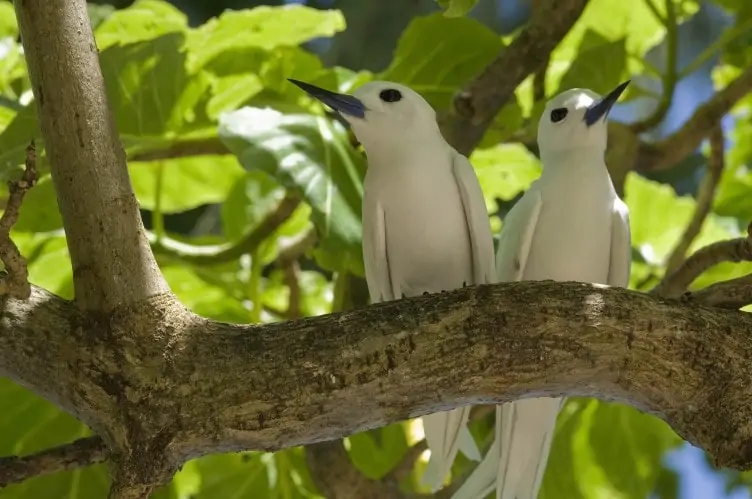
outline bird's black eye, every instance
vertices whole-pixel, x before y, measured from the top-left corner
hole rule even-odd
[[[391,103],[399,101],[402,99],[402,94],[398,90],[394,89],[386,89],[381,91],[379,95],[382,101]]]
[[[552,122],[555,123],[559,122],[566,118],[568,111],[566,108],[557,108],[552,110],[550,115],[551,119]]]

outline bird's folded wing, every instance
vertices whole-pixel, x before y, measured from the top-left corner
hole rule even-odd
[[[482,284],[496,282],[496,276],[493,250],[493,241],[488,214],[483,194],[479,182],[472,166],[466,157],[454,151],[453,170],[462,201],[469,233],[473,260],[473,270],[474,284]]]
[[[535,181],[525,194],[513,207],[504,219],[495,263],[498,282],[521,281],[528,258],[536,227],[543,203],[542,196]]]
[[[607,285],[626,288],[629,284],[629,280],[631,264],[631,236],[629,224],[629,212],[625,203],[617,197],[614,203],[614,209],[612,214],[611,235],[610,264]]]
[[[363,201],[363,254],[366,278],[372,303],[387,301],[395,299],[395,295],[393,291],[386,247],[386,237],[385,214],[378,199],[365,190]]]

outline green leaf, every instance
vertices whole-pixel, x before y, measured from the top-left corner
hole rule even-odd
[[[752,169],[747,165],[752,165],[752,123],[742,116],[738,116],[730,138],[733,144],[731,148],[726,155],[726,166],[723,173],[714,202],[714,211],[718,214],[724,216],[731,216],[739,219],[746,223],[752,220],[752,180]],[[752,99],[745,99],[747,105],[740,106],[744,112],[748,112],[752,104]]]
[[[626,50],[624,38],[610,41],[592,29],[588,28],[582,37],[577,56],[561,79],[560,85],[556,93],[569,89],[586,87],[600,94],[604,95],[614,89],[621,82],[626,66]]]
[[[62,231],[43,233],[27,233],[21,232],[14,228],[12,232],[12,238],[21,253],[27,260],[30,282],[66,299],[73,299],[72,267],[65,237]]]
[[[376,79],[391,81],[407,85],[419,93],[437,110],[449,110],[454,94],[478,74],[497,56],[504,46],[499,36],[475,20],[467,18],[448,18],[440,13],[414,18],[399,40],[391,65]],[[482,147],[493,145],[511,136],[521,126],[522,114],[515,97],[502,110],[486,134]]]
[[[349,455],[354,465],[369,478],[375,480],[380,479],[394,467],[401,459],[409,448],[407,442],[403,425],[399,423],[374,430],[353,434],[348,437],[349,445]]]
[[[169,3],[161,0],[137,0],[130,7],[116,11],[103,21],[95,31],[95,36],[100,52],[113,45],[124,45],[147,41],[168,33],[181,32],[187,32],[188,28],[187,16],[178,9]]]
[[[3,437],[0,441],[0,456],[23,455],[33,453],[91,435],[92,433],[85,425],[42,398],[4,378],[0,378],[0,399],[5,410],[0,411],[0,426],[3,430]],[[87,497],[106,497],[109,489],[109,480],[106,465],[100,464],[94,466],[32,478],[18,484],[14,484],[0,489],[0,499],[35,499],[45,497]]]
[[[237,180],[243,177],[245,173],[234,156],[228,154],[220,156],[192,156],[161,161],[141,162],[130,162],[129,167],[132,184],[142,209],[153,210],[156,204],[158,169],[162,167],[161,209],[162,213],[175,213],[188,210],[206,204],[220,203],[225,200]]]
[[[180,33],[170,33],[151,40],[127,45],[114,45],[103,51],[99,57],[105,79],[110,107],[113,111],[120,134],[133,137],[140,140],[172,137],[176,134],[186,132],[209,124],[200,122],[196,109],[201,101],[206,98],[208,79],[200,75],[188,75],[185,66],[184,35]]]
[[[229,49],[235,50],[247,47],[253,47],[269,50],[283,46],[295,46],[318,37],[329,37],[345,29],[345,18],[339,10],[321,10],[300,5],[288,5],[281,7],[260,6],[252,9],[239,11],[226,11],[217,18],[209,21],[194,31],[189,38],[188,47],[191,57],[191,68],[201,67],[223,52]]]
[[[630,222],[632,234],[632,245],[638,248],[647,262],[661,266],[681,237],[686,226],[693,214],[696,203],[690,196],[678,197],[670,186],[646,179],[633,172],[629,172],[625,184],[625,200],[630,210]],[[719,240],[737,236],[738,232],[731,232],[728,227],[724,226],[717,217],[711,214],[706,220],[700,233],[691,246],[690,253],[698,248]]]
[[[40,155],[40,150],[43,144],[41,140],[41,132],[36,115],[36,106],[34,102],[23,108],[3,131],[0,135],[0,177],[5,181],[9,180],[11,176],[24,161],[26,148],[32,139],[36,140],[38,159]]]
[[[41,177],[34,187],[27,192],[19,211],[19,217],[14,227],[15,231],[30,232],[41,232],[52,231],[63,227],[62,219],[60,213],[52,179],[50,175],[46,175]]]
[[[478,0],[437,0],[437,2],[442,9],[444,9],[444,15],[447,17],[460,17],[466,15],[474,7]]]
[[[595,399],[569,398],[558,418],[556,432],[543,482],[540,499],[549,499],[564,497],[575,499],[595,499],[603,497],[648,497],[662,471],[662,459],[665,453],[681,444],[681,439],[662,421],[623,404],[602,402]]]
[[[10,2],[2,2],[0,5],[0,38],[8,37],[15,38],[18,34],[18,25],[13,4]]]
[[[280,201],[284,198],[285,190],[269,175],[261,171],[256,170],[249,172],[237,180],[222,206],[222,224],[224,233],[228,239],[237,239],[257,225],[274,210]]]
[[[320,249],[337,257],[319,263],[331,269],[349,269],[359,275],[363,275],[361,244],[361,215],[362,182],[365,168],[361,157],[350,148],[345,131],[338,125],[313,115],[285,115],[271,109],[243,108],[237,111],[220,116],[219,136],[231,152],[237,155],[242,165],[248,170],[261,170],[275,177],[282,186],[300,195],[312,208],[311,216],[320,236]]]
[[[162,265],[161,269],[172,291],[183,304],[195,313],[208,318],[233,323],[247,323],[250,317],[250,312],[244,307],[237,294],[233,292],[233,285],[237,278],[227,279],[224,284],[221,276],[217,276],[218,270],[209,268],[202,269],[204,274],[214,274],[215,280],[212,284],[197,274],[200,270],[190,268],[183,265]]]
[[[502,144],[486,149],[476,149],[469,159],[473,165],[481,185],[489,212],[495,212],[497,208],[496,203],[496,197],[506,201],[512,200],[519,194],[527,190],[533,182],[541,175],[541,162],[520,143],[514,144]]]

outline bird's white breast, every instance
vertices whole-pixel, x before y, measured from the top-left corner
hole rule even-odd
[[[535,230],[527,263],[523,273],[523,279],[528,280],[554,279],[560,281],[568,280],[606,284],[609,274],[612,214],[616,195],[605,165],[600,162],[588,165],[584,164],[570,168],[558,165],[545,173],[538,181],[542,199],[542,207]]]
[[[378,193],[378,200],[384,212],[387,256],[393,286],[397,287],[400,293],[410,296],[462,287],[463,283],[472,284],[472,261],[469,234],[459,190],[453,173],[451,150],[447,147],[437,147],[432,149],[397,155],[392,155],[388,164],[383,164],[384,158],[375,158],[369,165],[363,189]]]

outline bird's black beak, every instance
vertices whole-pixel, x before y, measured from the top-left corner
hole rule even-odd
[[[607,95],[591,104],[586,111],[584,116],[584,120],[587,126],[590,127],[601,119],[605,120],[612,107],[629,84],[631,80],[627,80],[618,86]]]
[[[354,96],[332,92],[316,86],[300,81],[292,79],[287,80],[305,91],[311,96],[325,104],[343,115],[360,118],[364,118],[366,109],[365,105],[358,99]]]

